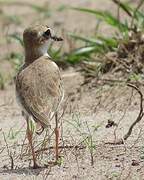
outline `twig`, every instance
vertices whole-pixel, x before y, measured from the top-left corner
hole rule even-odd
[[[111,144],[115,145],[116,144],[117,145],[124,144],[124,141],[128,139],[131,134],[134,127],[139,121],[140,123],[140,121],[144,115],[143,106],[143,95],[139,88],[136,86],[132,84],[129,83],[126,85],[136,90],[140,96],[140,108],[139,113],[136,119],[132,124],[128,130],[128,131],[123,137],[123,138],[116,140],[113,142],[109,142],[105,144]]]
[[[51,165],[50,167],[47,171],[42,174],[43,178],[43,180],[47,180],[49,175],[51,171]]]
[[[11,171],[14,167],[14,162],[13,158],[9,149],[8,142],[7,144],[6,138],[4,132],[3,133],[4,141],[5,141],[7,149],[8,155],[10,157],[11,163]]]
[[[0,155],[5,149],[5,147],[3,147],[0,151]]]
[[[25,137],[21,146],[21,151],[20,156],[21,160],[22,158],[24,147],[24,145],[28,145],[26,144],[25,143],[27,136],[25,134]]]
[[[112,84],[117,83],[124,83],[122,84],[129,82],[125,80],[114,79],[102,78],[104,79],[98,78],[98,81],[106,83],[114,83]],[[137,81],[132,81],[130,82],[136,85],[140,85],[144,86],[144,83]]]
[[[141,120],[144,115],[143,106],[143,95],[139,88],[132,84],[127,84],[127,86],[128,86],[135,89],[139,94],[140,96],[140,110],[138,116],[134,122],[133,122],[128,131],[124,136],[123,139],[126,140],[127,140],[129,136],[130,136],[135,125]]]
[[[93,150],[93,138],[89,127],[87,122],[86,120],[86,124],[89,134],[90,140],[90,144],[89,148],[91,160],[91,166],[95,165],[94,164]]]
[[[120,59],[116,58],[115,59],[111,57],[107,56],[109,55],[104,55],[105,58],[113,63],[118,66],[119,65],[121,65],[126,71],[127,72],[131,71],[130,70],[129,64],[128,66],[124,61],[120,61]]]

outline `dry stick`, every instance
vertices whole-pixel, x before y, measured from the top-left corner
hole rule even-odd
[[[90,140],[90,148],[88,145],[88,147],[90,151],[91,162],[91,166],[95,165],[94,164],[93,150],[93,141],[92,134],[88,125],[87,121],[86,120],[87,131],[88,129]]]
[[[22,159],[24,147],[26,139],[27,139],[26,134],[25,137],[22,143],[22,145],[20,153],[20,158]]]
[[[14,162],[13,158],[9,149],[8,142],[7,144],[6,138],[4,132],[3,133],[4,141],[5,141],[7,149],[8,155],[10,157],[11,163],[11,171],[14,167]]]
[[[114,142],[109,142],[105,144],[120,144],[118,145],[123,144],[124,144],[124,141],[128,139],[131,134],[134,127],[142,118],[144,116],[143,105],[143,95],[138,87],[132,84],[128,83],[127,86],[128,86],[135,89],[139,94],[140,96],[140,110],[138,116],[134,122],[133,122],[128,131],[124,136],[123,138],[119,139],[118,140]]]
[[[51,171],[51,166],[48,167],[50,167],[49,170],[46,171],[46,174],[45,172],[42,174],[43,178],[43,180],[47,180],[49,175]]]
[[[54,133],[54,131],[50,134],[48,129],[47,129],[44,137],[41,143],[38,144],[35,148],[39,146],[40,145],[41,145],[40,149],[41,149],[45,148],[49,140],[50,143],[50,139]],[[41,155],[41,159],[43,157],[43,153],[44,152],[40,151],[38,152],[43,152],[41,154],[39,154],[41,153],[37,154],[37,158],[40,158]]]
[[[128,131],[124,136],[123,139],[126,140],[127,140],[129,136],[130,136],[135,125],[141,120],[144,115],[143,106],[143,95],[139,88],[132,84],[127,84],[127,86],[128,86],[135,89],[139,94],[140,96],[140,110],[138,116],[134,122],[133,122]]]
[[[0,155],[5,149],[5,147],[3,147],[0,151]]]
[[[130,69],[128,65],[124,62],[123,61],[119,61],[119,59],[117,58],[113,59],[115,58],[108,57],[107,55],[103,55],[106,56],[104,57],[108,59],[107,60],[111,61],[113,63],[118,66],[119,65],[120,65],[127,71],[125,72],[130,71]]]

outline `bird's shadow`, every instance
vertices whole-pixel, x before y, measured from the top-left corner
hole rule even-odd
[[[22,174],[29,175],[33,175],[38,176],[41,172],[45,170],[45,169],[50,170],[50,167],[42,167],[35,169],[34,169],[31,167],[19,167],[16,169],[6,169],[4,168],[0,169],[0,175],[1,173],[4,174],[20,174],[18,175]]]

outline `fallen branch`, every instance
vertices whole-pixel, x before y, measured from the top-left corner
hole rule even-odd
[[[140,96],[140,108],[139,113],[135,121],[133,122],[128,130],[128,131],[123,137],[123,138],[115,140],[114,142],[109,142],[105,144],[110,144],[117,145],[124,144],[124,141],[128,139],[131,134],[134,127],[139,121],[140,123],[140,121],[144,115],[143,106],[143,95],[139,88],[136,86],[132,84],[129,83],[126,85],[136,90]]]
[[[140,96],[140,110],[138,115],[135,121],[133,122],[128,131],[124,136],[123,139],[126,140],[127,140],[129,136],[130,136],[135,125],[141,120],[144,115],[143,106],[143,95],[139,88],[134,85],[130,84],[127,84],[127,86],[128,86],[135,89],[139,94]]]

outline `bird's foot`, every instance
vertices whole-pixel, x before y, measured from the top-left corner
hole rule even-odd
[[[50,161],[46,164],[44,164],[44,166],[45,168],[52,167],[56,165],[57,165],[54,161]]]
[[[54,161],[49,161],[46,165],[45,163],[45,167],[59,165],[59,167],[62,163],[62,159],[59,155],[59,158]]]
[[[117,139],[117,140],[110,142],[106,142],[105,144],[118,145],[124,144],[124,140],[122,139]]]
[[[36,163],[34,163],[33,168],[33,169],[37,169],[42,167],[40,166]]]

